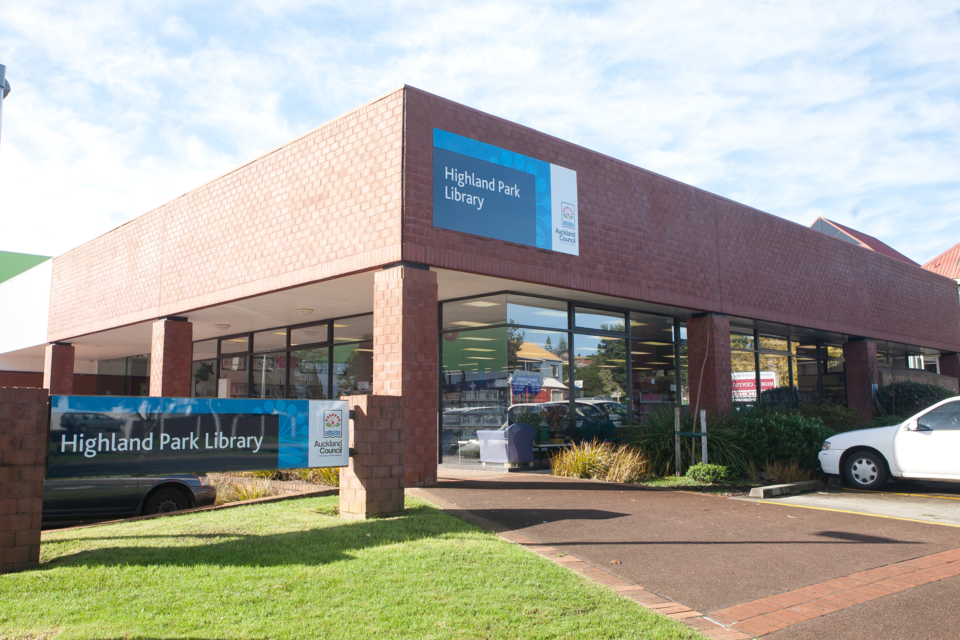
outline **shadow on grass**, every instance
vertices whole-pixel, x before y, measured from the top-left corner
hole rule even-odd
[[[324,508],[314,510],[327,526],[307,530],[264,535],[235,533],[187,533],[179,534],[151,533],[110,536],[60,538],[50,543],[83,543],[87,541],[109,541],[115,543],[111,546],[59,556],[41,565],[40,570],[71,566],[233,566],[264,567],[286,565],[321,565],[355,558],[356,552],[377,547],[476,531],[475,526],[427,505],[409,508],[402,517],[346,522],[330,516]],[[570,510],[531,510],[527,518],[558,520],[603,520],[620,517],[626,514],[586,509]],[[186,541],[186,546],[160,544],[156,546],[137,544],[161,539]]]

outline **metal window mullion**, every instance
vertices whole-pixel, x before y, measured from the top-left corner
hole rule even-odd
[[[443,436],[442,432],[443,396],[443,334],[442,330],[443,326],[443,303],[438,302],[438,364],[437,397],[438,402],[437,409],[437,461],[440,465],[443,461]]]
[[[328,376],[326,394],[330,400],[336,400],[333,393],[334,346],[334,320],[327,320],[327,326],[329,339],[327,348],[328,350]]]
[[[761,381],[760,368],[759,345],[759,332],[755,328],[753,332],[754,344],[755,376],[756,394],[756,401],[758,405],[761,403]]]
[[[681,319],[674,317],[674,344],[675,390],[675,404],[677,408],[682,407],[682,398],[681,375],[680,371],[681,363],[680,345],[681,337]]]
[[[575,305],[574,301],[568,301],[568,356],[569,378],[568,387],[570,391],[568,414],[568,428],[571,434],[575,433],[576,425],[576,406],[575,402],[576,398],[575,376],[576,370],[574,345]]]
[[[632,353],[631,310],[625,311],[626,339],[625,349],[626,367],[626,391],[627,397],[628,419],[627,426],[633,425],[633,398]]]

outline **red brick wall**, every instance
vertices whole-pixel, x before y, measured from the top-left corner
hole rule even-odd
[[[700,310],[955,351],[960,350],[960,317],[955,284],[948,279],[818,233],[807,228],[529,129],[408,87],[405,112],[404,259],[445,268]],[[577,170],[580,217],[580,258],[432,227],[432,131],[435,127]]]
[[[437,467],[437,394],[438,372],[437,277],[432,271],[403,266],[377,271],[374,295],[374,366],[373,389],[375,394],[401,396],[406,443],[405,452],[406,482],[409,487],[436,483]]]
[[[48,396],[45,389],[0,387],[0,574],[36,567],[39,561],[44,471],[47,452],[48,424]]]
[[[698,416],[700,408],[713,412],[726,412],[732,407],[732,389],[730,343],[730,327],[728,318],[709,315],[688,320],[687,336],[688,340],[688,377],[690,392],[690,410]]]
[[[73,394],[73,389],[75,358],[75,346],[65,344],[50,344],[46,346],[45,354],[44,373],[42,385],[53,395],[60,394]]]
[[[186,312],[193,309],[336,276],[399,260],[401,235],[402,91],[396,91],[357,109],[78,248],[54,258],[49,329],[50,341],[122,325]]]
[[[0,387],[19,387],[42,388],[43,382],[43,372],[38,372],[0,371]]]
[[[846,385],[847,405],[858,410],[865,420],[872,420],[874,416],[874,403],[871,386],[880,383],[877,359],[877,352],[876,343],[872,341],[862,340],[843,344],[844,366]]]
[[[941,375],[954,377],[960,379],[960,355],[953,353],[940,356],[940,371]]]
[[[366,396],[350,396],[345,398],[354,412],[351,433],[351,447],[355,450],[347,468],[341,469],[339,498],[341,517],[353,519],[400,514],[404,508],[404,426],[401,411],[401,397],[370,395]]]
[[[191,397],[191,366],[193,351],[193,338],[192,323],[185,321],[162,319],[153,324],[150,385],[150,395],[157,397]]]

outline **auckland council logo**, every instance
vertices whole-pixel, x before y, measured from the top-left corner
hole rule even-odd
[[[576,216],[575,205],[566,202],[562,202],[560,211],[561,215],[561,223],[563,227],[576,228]]]
[[[341,437],[342,431],[342,410],[329,410],[323,412],[323,438],[337,438]]]

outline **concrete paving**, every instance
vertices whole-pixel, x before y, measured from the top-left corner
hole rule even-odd
[[[443,472],[439,485],[422,490],[427,499],[430,495],[494,523],[503,530],[519,532],[527,539],[571,555],[659,595],[706,614],[870,570],[960,548],[960,528],[817,509],[791,508],[773,500],[749,501],[688,492],[652,489],[538,475]],[[916,617],[900,603],[916,602],[906,592],[863,603],[775,632],[784,638],[813,636],[790,635],[795,627],[833,624],[837,632],[858,628],[856,620],[888,602],[911,620],[911,638],[941,638],[944,624],[960,629],[960,609],[951,605],[957,598],[943,599],[936,618]],[[953,589],[957,579],[950,578],[917,588],[926,590]],[[827,633],[818,637],[844,637]]]
[[[767,498],[772,503],[842,511],[956,526],[960,527],[960,483],[917,483],[908,487],[891,484],[884,491],[869,491],[857,490],[846,487],[828,487],[816,492]],[[745,497],[739,499],[752,501],[756,499]]]

